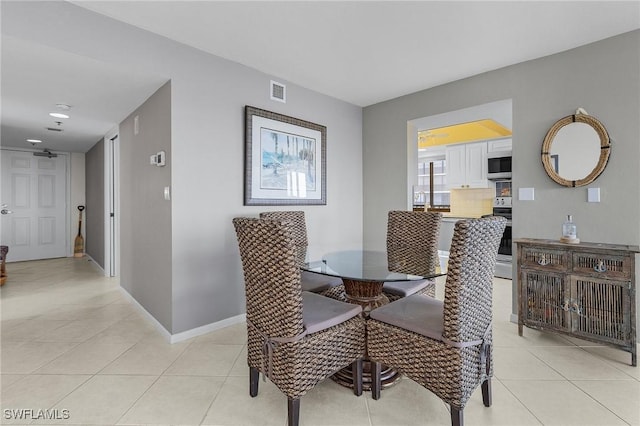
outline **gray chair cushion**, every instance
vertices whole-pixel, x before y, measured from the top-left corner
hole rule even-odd
[[[442,340],[442,334],[444,329],[443,322],[444,302],[425,295],[418,294],[400,299],[396,301],[373,310],[370,313],[370,318],[420,334],[436,340]]]
[[[317,293],[342,284],[342,280],[339,278],[311,272],[307,271],[301,271],[301,286],[303,291],[308,291]]]
[[[339,301],[310,292],[302,292],[303,302],[303,323],[308,334],[310,334],[332,327],[350,319],[360,314],[362,310],[362,306]]]
[[[406,297],[412,295],[429,286],[434,281],[430,280],[407,280],[409,281],[386,282],[383,285],[383,292],[389,293],[395,295],[402,297]]]

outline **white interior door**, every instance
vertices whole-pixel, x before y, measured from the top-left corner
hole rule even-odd
[[[66,199],[67,195],[66,176],[67,163],[65,155],[51,158],[35,156],[30,152],[2,150],[2,185],[1,201],[12,214],[1,214],[1,240],[3,245],[10,246],[7,261],[19,261],[63,257],[67,256]]]

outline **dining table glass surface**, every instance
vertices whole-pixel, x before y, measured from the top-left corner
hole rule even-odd
[[[439,272],[428,276],[421,276],[408,274],[389,270],[389,265],[386,251],[356,250],[332,251],[322,256],[321,260],[308,262],[302,268],[307,271],[332,276],[354,280],[365,281],[410,281],[430,278],[441,275]]]
[[[343,301],[361,305],[363,309],[363,316],[367,319],[372,310],[389,303],[389,299],[383,292],[384,284],[390,282],[409,282],[434,278],[443,275],[438,268],[434,273],[424,276],[414,275],[390,270],[387,252],[383,251],[359,250],[344,250],[327,253],[318,260],[308,262],[302,265],[303,270],[314,273],[341,278],[344,285]],[[381,374],[382,388],[391,386],[401,377],[398,372],[385,366],[382,370]],[[346,387],[350,387],[353,381],[351,368],[345,368],[333,375],[331,379]],[[365,354],[364,362],[363,385],[364,390],[371,390],[371,372],[368,358]],[[397,268],[402,269],[402,264]]]

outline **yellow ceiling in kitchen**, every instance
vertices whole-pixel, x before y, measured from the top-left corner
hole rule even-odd
[[[484,119],[455,125],[425,130],[418,132],[418,148],[426,148],[432,146],[443,145],[507,137],[512,135],[512,131],[491,119]]]

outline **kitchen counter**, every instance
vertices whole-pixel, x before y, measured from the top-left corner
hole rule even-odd
[[[443,219],[442,217],[443,222],[457,222],[458,220],[475,218],[479,218],[481,216],[452,216],[443,214]]]
[[[472,217],[448,216],[443,216],[441,225],[440,230],[438,242],[438,250],[448,252],[450,248],[451,242],[453,236],[455,224],[457,221],[465,219],[469,219]]]

